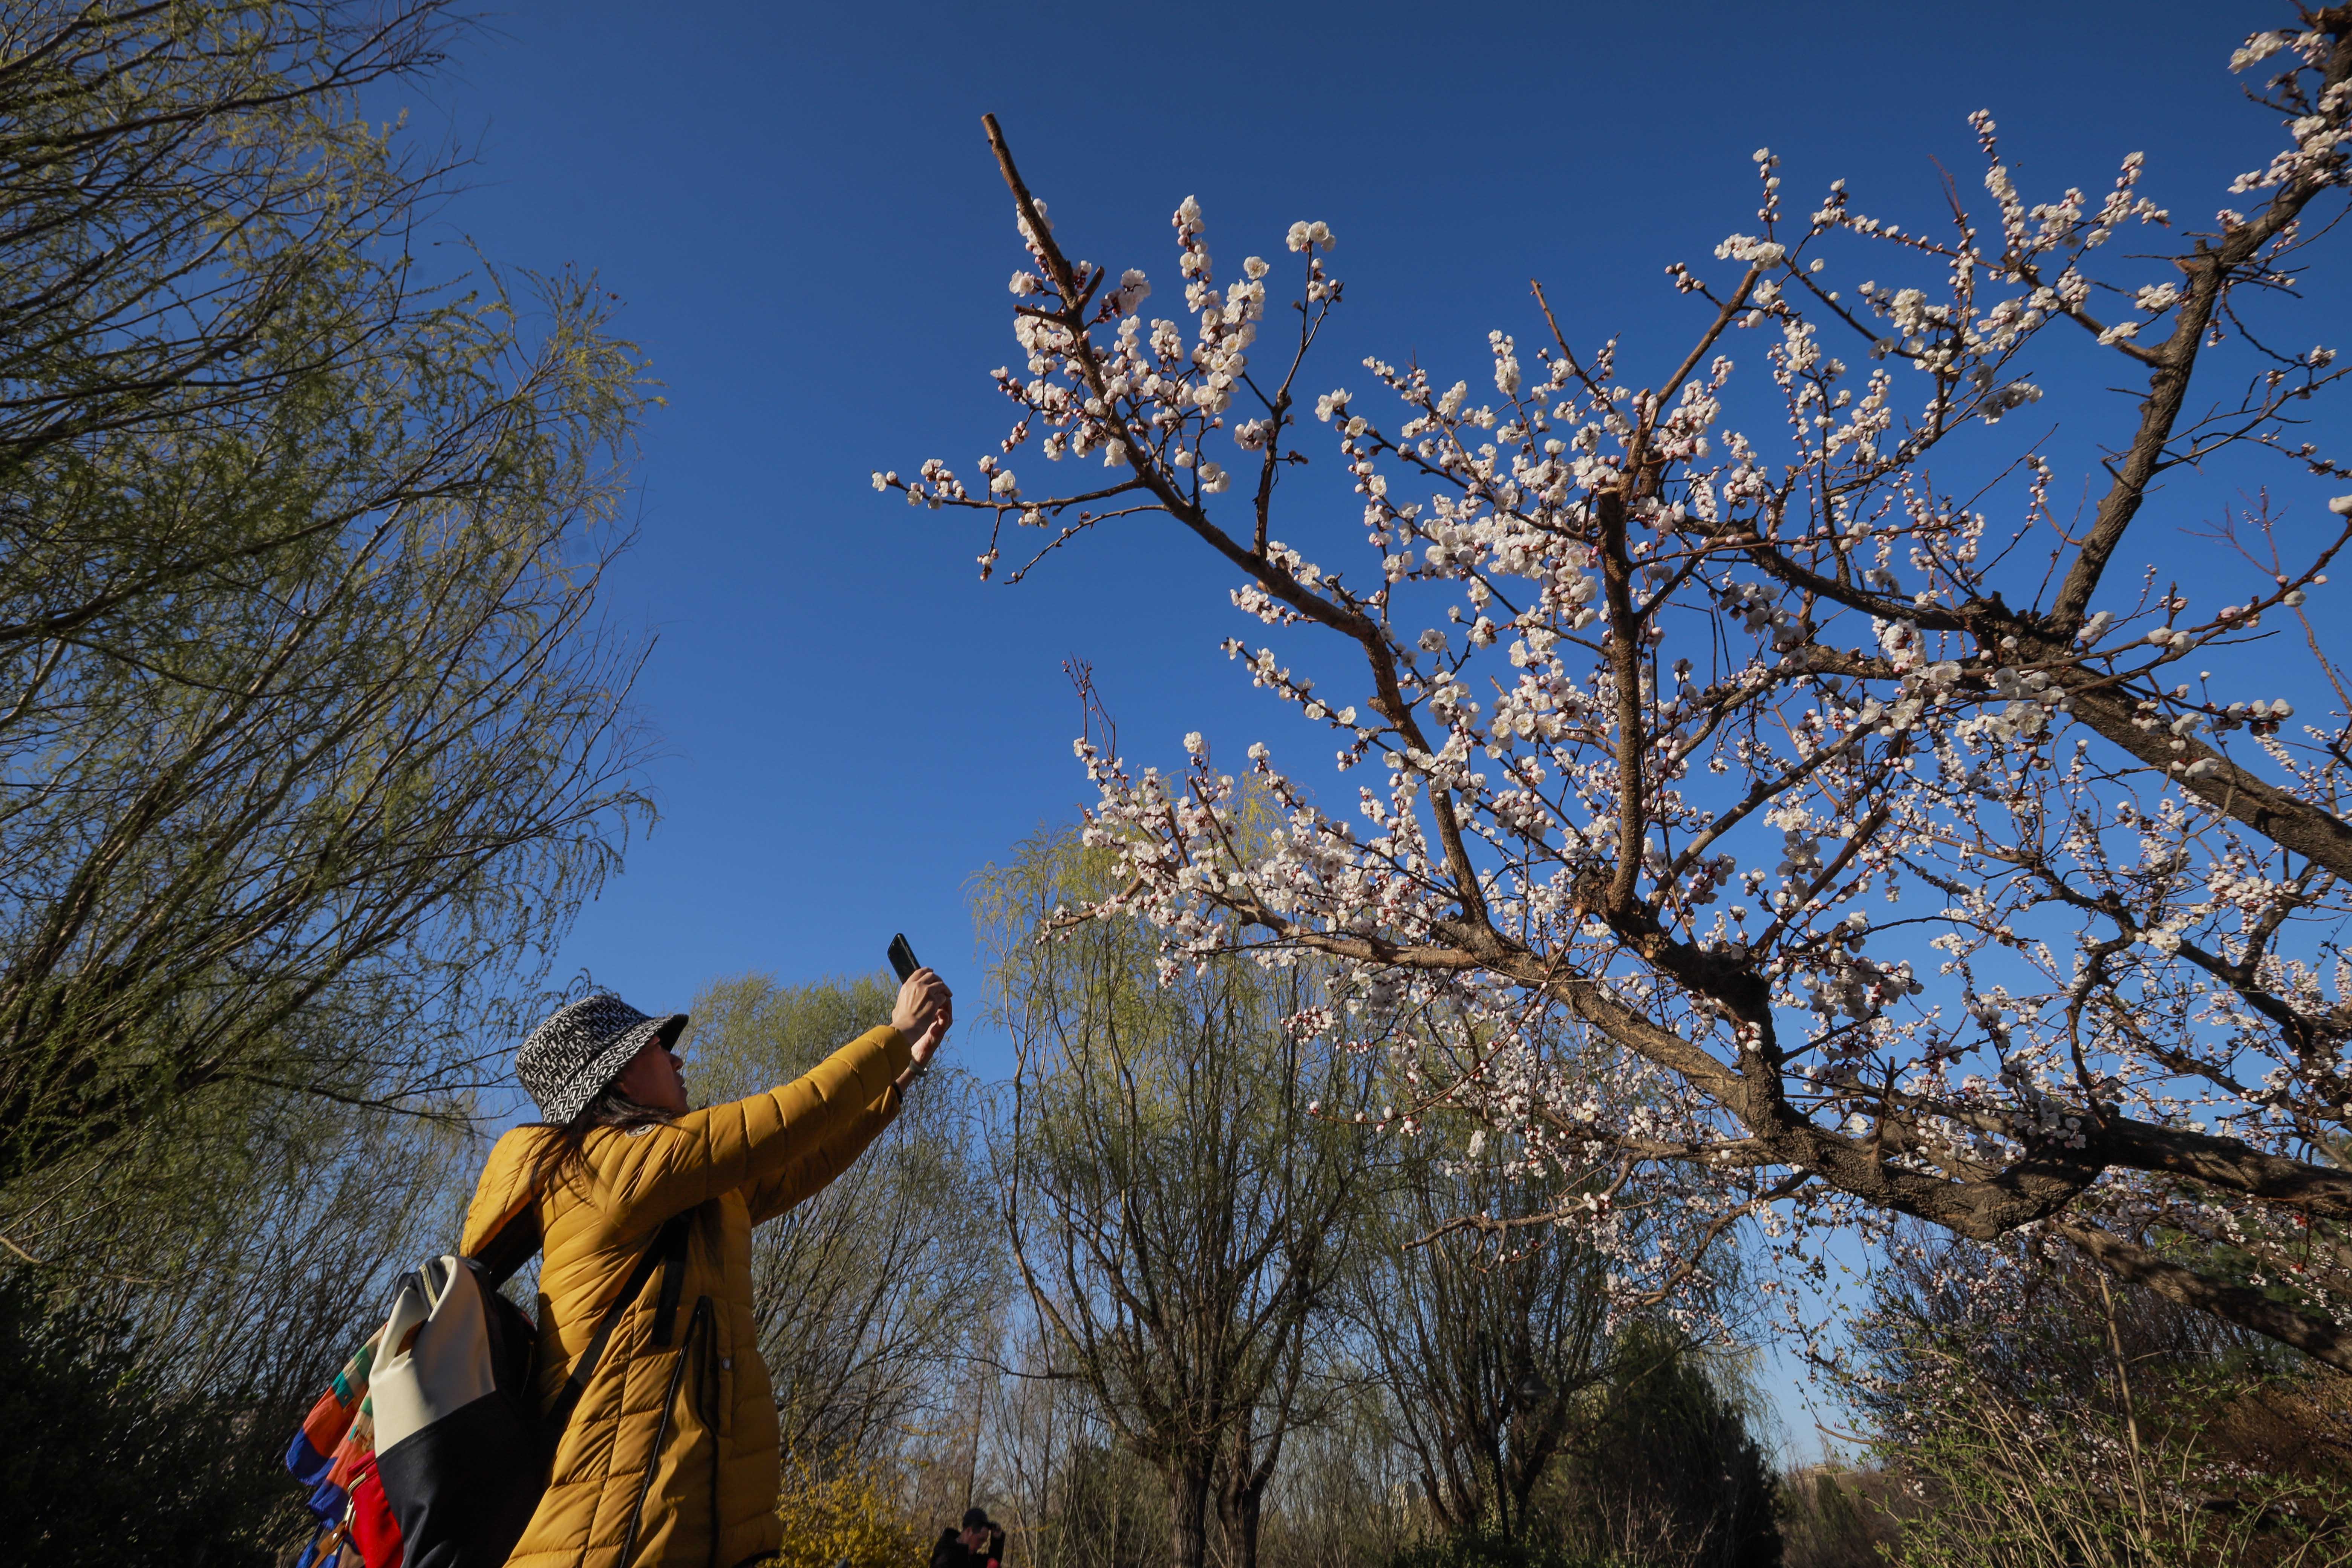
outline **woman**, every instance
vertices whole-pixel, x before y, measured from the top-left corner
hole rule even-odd
[[[542,1241],[536,1385],[542,1408],[552,1405],[604,1317],[642,1259],[673,1217],[683,1215],[683,1265],[651,1274],[599,1359],[557,1446],[550,1485],[509,1561],[517,1568],[731,1568],[781,1545],[779,1428],[752,1311],[749,1229],[782,1213],[837,1176],[897,1115],[905,1088],[924,1070],[951,1022],[951,994],[928,968],[901,986],[889,1026],[870,1030],[793,1083],[731,1103],[689,1112],[676,1043],[686,1016],[653,1018],[606,994],[561,1008],[540,1026],[519,1052],[516,1073],[546,1120],[506,1133],[493,1150],[467,1217],[465,1251],[477,1255],[509,1223],[535,1221]]]

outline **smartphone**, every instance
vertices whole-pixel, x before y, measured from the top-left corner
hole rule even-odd
[[[898,980],[903,983],[911,977],[920,967],[904,933],[894,935],[887,951],[888,961]]]

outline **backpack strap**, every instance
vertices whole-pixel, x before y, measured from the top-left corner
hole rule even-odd
[[[484,1275],[487,1289],[497,1291],[540,1250],[542,1241],[536,1203],[527,1203],[470,1256]]]
[[[686,1215],[679,1215],[656,1238],[656,1249],[662,1253],[663,1273],[652,1337],[655,1347],[666,1349],[669,1346],[682,1291],[682,1279],[687,1242]]]
[[[562,1430],[588,1386],[601,1358],[624,1315],[641,1292],[657,1266],[665,1271],[656,1343],[666,1343],[667,1319],[673,1314],[679,1291],[691,1210],[673,1216],[661,1226],[605,1314],[593,1340],[574,1365],[568,1379],[543,1418],[545,1430],[551,1438]]]

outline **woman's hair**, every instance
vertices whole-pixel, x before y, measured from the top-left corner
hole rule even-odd
[[[642,1126],[666,1124],[674,1120],[677,1113],[634,1100],[622,1089],[617,1077],[596,1094],[563,1131],[567,1137],[584,1138],[586,1131],[600,1126],[624,1130]]]
[[[540,1164],[541,1179],[591,1176],[585,1155],[585,1142],[589,1132],[600,1128],[627,1130],[667,1124],[677,1118],[674,1112],[636,1100],[623,1090],[617,1079],[604,1086],[572,1121],[562,1127]]]

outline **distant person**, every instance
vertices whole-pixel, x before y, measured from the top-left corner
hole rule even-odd
[[[748,1235],[837,1177],[898,1113],[903,1091],[927,1067],[952,1022],[951,993],[936,973],[922,968],[901,985],[889,1024],[865,1033],[795,1081],[734,1102],[690,1112],[676,1043],[687,1016],[649,1017],[608,994],[570,1004],[545,1020],[520,1050],[515,1071],[546,1120],[509,1131],[493,1149],[467,1217],[465,1250],[473,1255],[509,1220],[533,1210],[543,1242],[536,1392],[542,1409],[553,1404],[600,1321],[662,1234],[681,1239],[681,1262],[649,1275],[599,1360],[555,1450],[551,1482],[509,1561],[518,1568],[648,1568],[745,1564],[779,1549],[780,1430],[752,1310]]]
[[[965,1511],[960,1530],[955,1526],[947,1527],[931,1552],[930,1568],[1001,1568],[1005,1537],[1003,1530],[990,1520],[983,1509],[974,1507]]]

